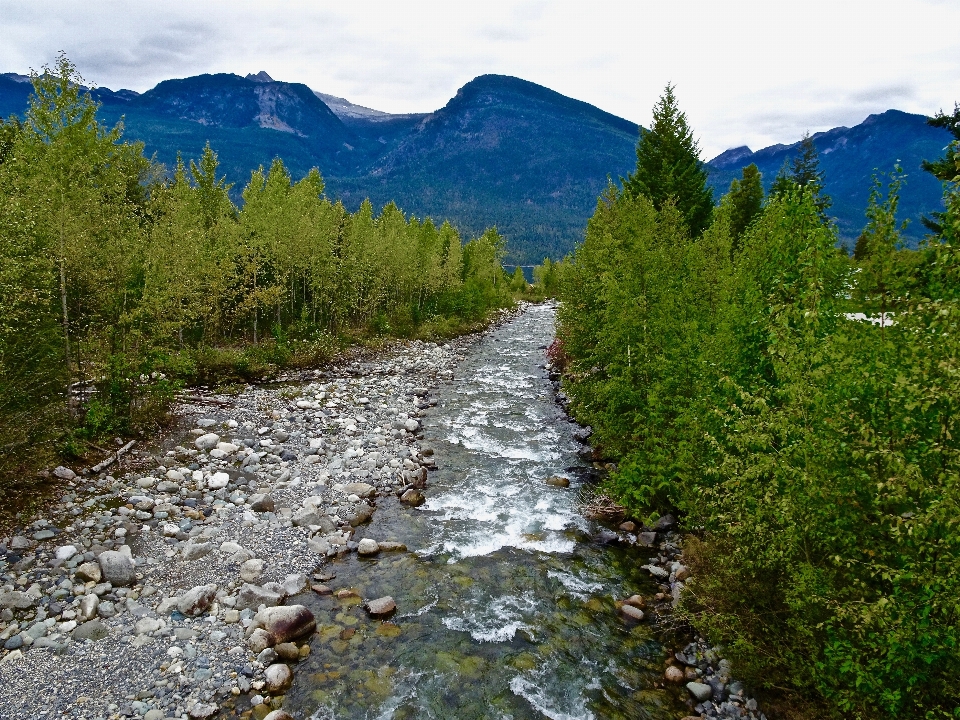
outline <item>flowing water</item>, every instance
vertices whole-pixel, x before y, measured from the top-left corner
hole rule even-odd
[[[539,304],[474,344],[454,380],[438,389],[439,406],[424,419],[425,442],[435,448],[439,471],[430,474],[427,503],[418,509],[405,508],[392,499],[382,500],[372,527],[358,535],[403,541],[414,552],[360,560],[356,555],[327,567],[338,576],[331,586],[353,588],[365,599],[393,595],[399,608],[389,623],[369,619],[356,598],[314,597],[308,601],[318,618],[318,638],[311,656],[297,667],[297,682],[283,706],[302,718],[485,718],[502,719],[677,718],[684,714],[677,691],[655,687],[663,668],[664,650],[648,623],[631,624],[619,616],[613,602],[635,593],[650,595],[657,590],[640,567],[651,552],[605,545],[593,540],[601,528],[577,513],[578,488],[589,479],[591,467],[577,455],[583,449],[573,436],[576,429],[557,404],[544,366],[546,346],[553,340],[554,308]],[[570,488],[551,487],[543,481],[554,474],[570,478]]]

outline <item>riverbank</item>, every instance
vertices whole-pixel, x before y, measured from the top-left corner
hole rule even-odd
[[[324,559],[356,550],[378,495],[408,491],[407,502],[414,502],[432,461],[417,445],[420,413],[430,405],[429,387],[450,377],[474,335],[442,344],[408,341],[370,361],[286,376],[287,384],[248,387],[237,395],[198,395],[175,410],[179,422],[156,446],[128,452],[122,461],[123,474],[76,475],[70,468],[57,468],[64,493],[27,525],[18,528],[0,542],[0,717],[142,718],[207,717],[230,708],[235,697],[260,694],[258,706],[267,707],[287,683],[272,683],[264,674],[272,658],[251,651],[246,636],[260,605],[274,606],[320,582],[313,574]]]

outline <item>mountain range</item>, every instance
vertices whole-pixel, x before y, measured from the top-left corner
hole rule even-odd
[[[198,157],[207,141],[218,152],[222,171],[239,192],[253,170],[280,156],[295,178],[318,166],[327,182],[327,195],[340,198],[352,210],[368,197],[377,208],[392,200],[411,214],[450,220],[469,236],[495,224],[508,241],[511,262],[530,263],[567,254],[582,237],[583,228],[609,178],[616,180],[633,170],[639,125],[525,80],[501,75],[483,75],[464,85],[443,108],[428,114],[391,114],[358,105],[300,84],[276,81],[262,72],[249,75],[218,74],[168,80],[141,94],[128,90],[93,89],[92,96],[101,103],[100,116],[107,125],[123,121],[125,138],[144,141],[147,153],[171,168],[179,151],[186,158]],[[840,235],[851,243],[862,227],[874,169],[891,170],[898,159],[908,175],[901,199],[901,217],[912,219],[907,236],[914,243],[924,234],[918,218],[940,207],[941,188],[935,178],[920,170],[920,161],[940,156],[951,135],[926,124],[926,117],[890,109],[851,128],[840,127],[814,135]],[[757,163],[768,187],[784,161],[795,155],[797,145],[776,145],[754,152],[745,146],[728,150],[706,164],[717,198],[746,164]],[[26,76],[0,73],[0,116],[23,115],[32,89]]]

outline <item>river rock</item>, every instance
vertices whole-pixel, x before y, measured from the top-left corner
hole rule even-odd
[[[416,419],[410,418],[405,420],[403,424],[405,429],[410,433],[416,433],[420,428],[420,424]]]
[[[624,600],[625,604],[633,606],[640,609],[646,609],[646,602],[643,596],[638,594],[635,594]]]
[[[408,547],[404,544],[396,541],[384,541],[379,543],[379,550],[382,552],[387,552],[406,551]]]
[[[638,622],[644,620],[644,613],[641,609],[629,604],[623,604],[620,609],[621,613],[626,617]]]
[[[247,647],[253,653],[258,655],[271,647],[275,643],[275,639],[267,631],[262,628],[256,628],[247,639]]]
[[[316,627],[316,620],[312,612],[303,605],[292,605],[280,607],[268,607],[257,615],[265,630],[272,635],[277,643],[287,642],[313,631]]]
[[[369,556],[376,555],[380,550],[379,544],[374,540],[368,538],[364,538],[359,541],[357,548],[358,554],[362,556]]]
[[[182,614],[192,617],[196,617],[206,612],[212,604],[216,597],[217,587],[216,585],[211,584],[194,587],[183,594],[177,604],[177,608]]]
[[[76,555],[78,551],[77,547],[73,545],[66,545],[57,548],[55,551],[55,558],[58,560],[67,561]]]
[[[258,608],[261,604],[265,605],[269,608],[281,604],[283,597],[279,594],[268,590],[264,588],[246,582],[242,587],[237,597],[236,608],[240,610],[249,608],[254,609]]]
[[[412,488],[405,491],[400,497],[400,501],[404,504],[415,507],[422,505],[426,501],[423,493],[418,490]]]
[[[230,477],[226,472],[216,472],[207,480],[207,487],[212,490],[216,490],[224,488],[229,484]]]
[[[64,466],[57,466],[53,471],[54,476],[61,479],[68,481],[75,479],[77,477],[75,472],[68,468]]]
[[[97,617],[97,611],[100,601],[97,595],[91,594],[87,594],[80,598],[78,608],[77,619],[81,622],[85,622],[93,619]]]
[[[194,444],[198,450],[205,451],[210,450],[216,447],[220,441],[220,436],[214,433],[210,433],[199,436],[194,442]]]
[[[657,533],[652,531],[637,533],[637,540],[639,544],[645,547],[653,547],[656,543]]]
[[[548,485],[556,487],[566,488],[569,487],[570,483],[569,479],[564,477],[558,476],[547,477],[544,482]]]
[[[32,607],[35,599],[23,591],[10,590],[5,591],[0,591],[0,608],[21,609],[26,609]]]
[[[298,661],[300,658],[299,648],[292,642],[278,643],[274,648],[274,650],[279,658],[285,661],[291,662]]]
[[[370,615],[377,616],[383,616],[388,615],[396,610],[396,604],[394,600],[390,595],[369,601],[365,606]]]
[[[262,720],[295,720],[293,716],[286,712],[282,710],[275,710],[267,714]]]
[[[214,550],[214,544],[210,542],[191,542],[186,543],[182,549],[182,554],[185,560],[190,561],[196,560],[205,556]]]
[[[257,580],[263,574],[265,562],[260,559],[251,559],[244,562],[240,568],[240,577],[244,582],[251,583]]]
[[[80,625],[73,631],[72,636],[75,640],[88,640],[95,641],[105,638],[109,633],[109,629],[104,623],[97,619],[93,619]]]
[[[362,502],[356,505],[349,520],[351,526],[356,527],[368,521],[373,516],[374,510],[370,505],[365,502]]]
[[[269,494],[257,494],[250,496],[249,500],[251,509],[255,512],[274,512],[276,508],[274,498]]]
[[[217,704],[209,703],[196,703],[189,711],[189,718],[196,720],[205,720],[213,717],[219,712],[219,707]]]
[[[291,574],[286,576],[281,585],[284,594],[289,597],[296,595],[306,590],[309,584],[309,580],[307,576],[303,574]]]
[[[293,677],[292,672],[286,664],[279,663],[268,666],[264,672],[265,688],[268,692],[275,694],[281,694],[291,686]]]
[[[691,695],[699,702],[703,702],[710,699],[712,697],[713,691],[709,684],[698,682],[688,682],[686,686]]]
[[[353,482],[342,486],[340,489],[344,494],[349,495],[354,494],[361,498],[367,498],[375,493],[375,487],[366,483],[360,482]]]
[[[26,536],[18,535],[12,538],[10,542],[10,549],[14,551],[21,551],[29,549],[35,545],[35,542]]]
[[[665,680],[671,683],[678,684],[682,683],[685,678],[684,672],[678,667],[671,665],[666,668],[664,675]]]
[[[131,585],[136,581],[135,563],[130,556],[122,552],[116,551],[105,551],[99,555],[98,560],[104,579],[115,587],[123,587]]]
[[[303,507],[294,514],[291,519],[294,526],[300,527],[317,526],[321,527],[326,515],[321,515],[317,510],[310,507]]]

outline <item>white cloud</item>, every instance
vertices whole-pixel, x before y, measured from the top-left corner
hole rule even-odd
[[[935,0],[875,0],[869,4],[814,0],[798,3],[751,0],[722,3],[710,0],[584,2],[580,0],[490,0],[479,2],[356,0],[349,2],[182,1],[42,0],[18,2],[0,0],[0,71],[21,71],[50,62],[63,48],[88,79],[106,87],[145,90],[164,79],[208,72],[252,73],[263,69],[279,80],[297,81],[367,106],[394,112],[430,111],[441,107],[465,82],[482,73],[510,74],[536,82],[637,122],[648,123],[651,109],[666,82],[672,81],[708,158],[733,145],[748,144],[755,149],[776,142],[793,142],[804,132],[858,123],[868,114],[894,108],[929,114],[960,99],[960,40],[950,29],[960,26],[960,4]]]

